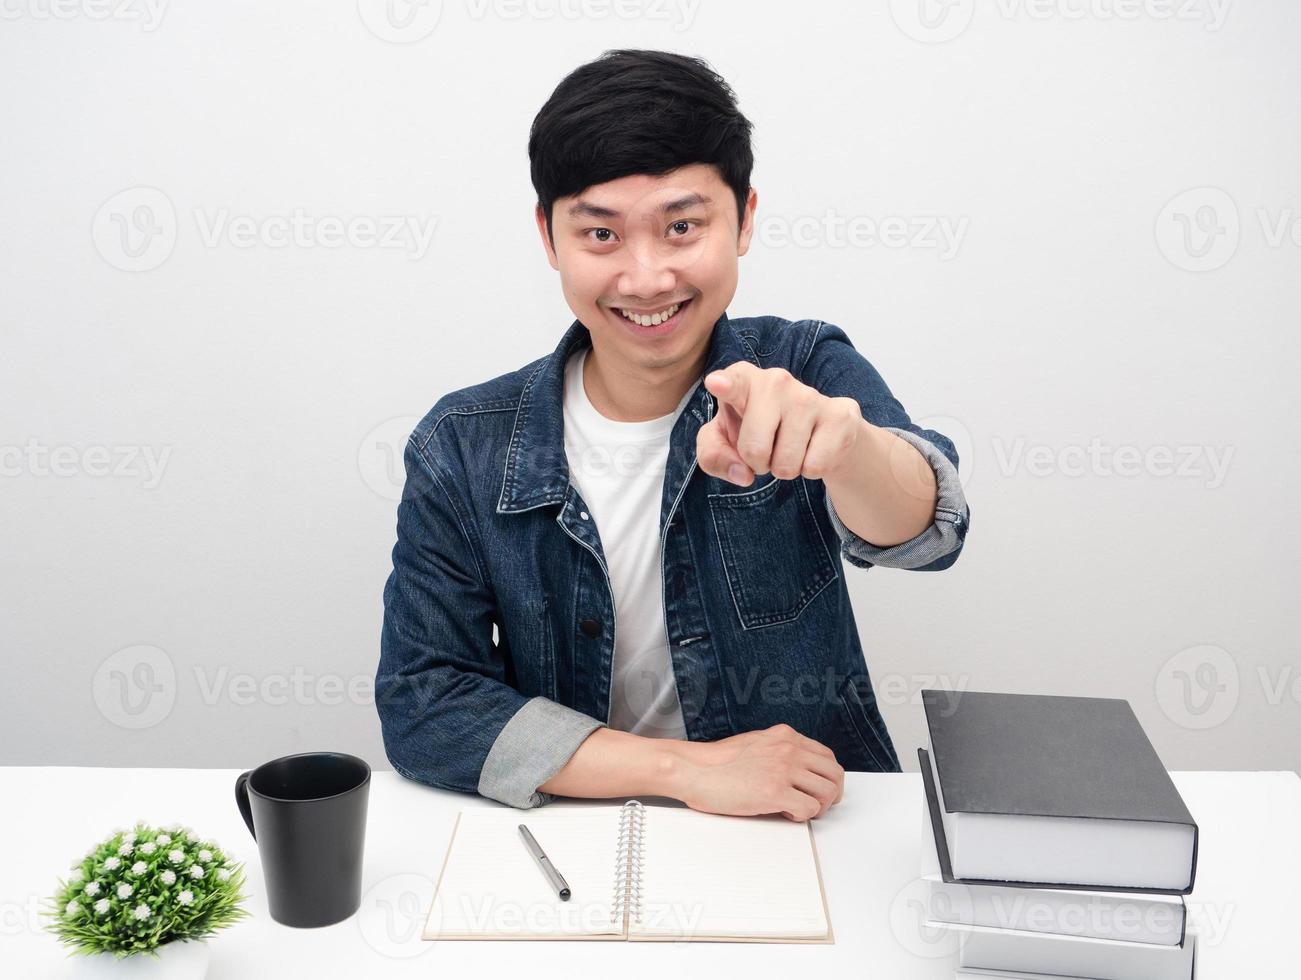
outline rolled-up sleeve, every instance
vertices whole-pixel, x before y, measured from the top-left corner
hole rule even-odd
[[[534,697],[525,703],[511,718],[496,737],[483,766],[478,787],[479,794],[519,808],[530,808],[554,801],[555,796],[535,789],[561,770],[591,732],[604,725],[596,719],[543,697]]]
[[[559,771],[601,721],[544,697],[528,697],[507,682],[506,644],[493,642],[492,629],[498,621],[496,597],[481,556],[477,532],[465,505],[458,506],[455,480],[437,454],[423,450],[414,436],[405,449],[406,482],[398,509],[397,542],[393,551],[393,568],[384,590],[384,614],[375,695],[386,753],[395,770],[405,777],[437,787],[478,794],[517,808],[532,808],[552,801],[556,797],[536,789]]]
[[[937,501],[932,523],[913,539],[887,547],[874,546],[846,526],[836,512],[829,493],[824,492],[825,508],[840,542],[842,558],[857,567],[879,566],[922,571],[937,571],[950,567],[960,555],[970,523],[970,509],[959,475],[959,457],[951,440],[938,432],[915,425],[874,367],[855,349],[841,328],[821,321],[813,321],[801,380],[828,397],[853,397],[859,404],[865,419],[901,438],[918,450],[934,471],[937,489]]]

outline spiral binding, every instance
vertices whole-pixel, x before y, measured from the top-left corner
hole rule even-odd
[[[642,920],[642,881],[643,863],[642,844],[644,833],[645,808],[639,800],[629,800],[620,809],[614,868],[614,889],[612,902],[611,921],[617,925],[622,919],[625,926],[631,921],[640,924]]]

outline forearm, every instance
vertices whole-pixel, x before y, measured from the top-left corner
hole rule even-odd
[[[702,744],[673,739],[650,738],[608,728],[592,731],[563,768],[539,787],[541,791],[559,795],[584,798],[606,798],[641,795],[655,795],[678,799],[683,769],[690,754]]]
[[[849,456],[836,470],[825,477],[824,482],[837,514],[847,527],[866,541],[878,547],[888,547],[910,540],[923,532],[934,520],[938,493],[934,471],[916,448],[887,430],[863,420],[863,428]]]

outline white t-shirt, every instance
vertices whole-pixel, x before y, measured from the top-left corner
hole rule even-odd
[[[572,355],[566,364],[563,407],[564,441],[571,476],[597,529],[608,568],[615,607],[615,642],[609,727],[643,736],[686,739],[686,732],[673,673],[663,605],[659,527],[663,486],[671,429],[696,387],[689,388],[672,414],[640,422],[619,422],[602,416],[589,401],[583,381],[583,367],[589,346]]]

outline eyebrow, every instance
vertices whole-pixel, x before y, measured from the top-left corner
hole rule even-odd
[[[570,207],[567,212],[568,216],[575,218],[584,216],[604,220],[622,218],[621,212],[580,199],[577,203]],[[706,206],[713,203],[712,198],[699,193],[692,193],[683,197],[668,202],[658,208],[656,213],[669,214],[683,211],[696,206]]]

